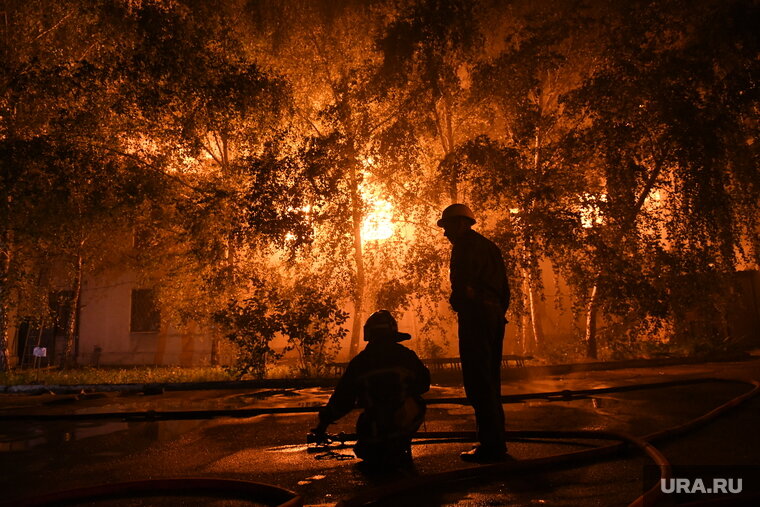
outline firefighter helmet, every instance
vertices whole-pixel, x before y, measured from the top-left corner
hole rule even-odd
[[[379,310],[370,315],[364,326],[364,340],[369,341],[375,337],[390,336],[398,342],[407,340],[411,338],[411,334],[398,332],[398,325],[396,320],[388,310]]]
[[[467,219],[470,223],[471,226],[476,223],[474,215],[468,206],[458,203],[449,206],[443,210],[441,218],[438,220],[437,225],[442,228],[446,222],[457,217],[462,217]]]

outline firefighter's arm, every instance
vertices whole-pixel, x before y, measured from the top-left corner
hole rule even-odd
[[[320,409],[318,424],[312,431],[316,433],[320,432],[324,433],[329,425],[335,422],[348,413],[354,408],[356,401],[356,368],[349,364],[344,374],[339,381],[327,404]]]
[[[452,255],[450,267],[450,276],[452,292],[449,301],[453,309],[458,312],[462,310],[468,303],[473,301],[477,295],[473,283],[476,277],[475,275],[476,267],[473,261],[473,253],[464,245],[455,245],[452,251]]]

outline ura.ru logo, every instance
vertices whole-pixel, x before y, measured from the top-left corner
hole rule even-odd
[[[688,494],[701,493],[705,494],[718,493],[740,493],[742,490],[742,478],[734,479],[716,478],[706,481],[700,478],[692,480],[685,478],[670,478],[668,479],[661,479],[661,489],[663,493],[670,494]]]

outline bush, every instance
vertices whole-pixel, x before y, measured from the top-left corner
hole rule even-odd
[[[258,379],[265,378],[267,361],[279,358],[282,354],[277,352],[270,347],[270,343],[282,329],[282,325],[279,314],[271,309],[272,302],[277,300],[278,296],[277,292],[274,288],[266,286],[261,280],[253,279],[252,283],[254,288],[252,297],[239,301],[232,299],[226,309],[215,314],[214,319],[225,331],[225,337],[236,346],[235,362],[228,370],[230,374],[239,379],[248,375]]]
[[[231,300],[226,310],[215,315],[215,321],[225,329],[225,335],[237,348],[235,363],[228,371],[238,379],[248,375],[258,378],[266,376],[267,366],[283,356],[269,345],[279,333],[287,337],[288,345],[285,351],[296,350],[299,358],[298,368],[301,375],[319,375],[324,373],[327,363],[337,355],[340,341],[348,332],[342,327],[349,315],[340,310],[336,299],[326,294],[317,281],[307,277],[297,280],[289,287],[267,285],[259,279],[252,280],[253,295],[241,301]]]
[[[335,299],[323,293],[315,286],[303,281],[294,286],[287,299],[281,300],[278,306],[281,313],[282,331],[288,338],[289,349],[298,352],[300,374],[306,376],[323,375],[328,364],[338,353],[340,342],[347,334],[347,330],[342,327],[349,315],[340,310]]]

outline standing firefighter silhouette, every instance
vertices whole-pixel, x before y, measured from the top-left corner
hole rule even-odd
[[[465,393],[475,412],[479,445],[461,455],[462,460],[481,463],[504,461],[507,457],[504,414],[501,399],[501,368],[503,340],[506,322],[505,314],[509,304],[509,290],[502,253],[494,243],[470,228],[477,222],[472,212],[465,204],[452,204],[444,210],[437,225],[443,228],[445,237],[452,243],[450,266],[451,294],[449,301],[458,318],[459,347]]]
[[[351,360],[326,406],[319,411],[319,424],[312,431],[312,438],[317,441],[326,434],[327,427],[348,413],[356,406],[364,409],[357,420],[357,441],[353,452],[368,465],[385,468],[411,464],[411,437],[424,421],[425,407],[421,395],[429,390],[430,382],[430,372],[414,352],[399,343],[412,337],[408,334],[398,332],[397,322],[388,310],[379,310],[368,318],[364,327],[364,338],[368,343],[364,350]]]

